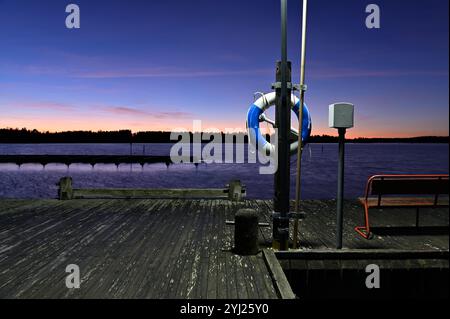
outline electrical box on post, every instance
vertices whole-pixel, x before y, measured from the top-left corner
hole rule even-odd
[[[343,103],[336,103],[329,105],[329,128],[352,128],[354,125],[354,105],[350,103],[341,102]]]

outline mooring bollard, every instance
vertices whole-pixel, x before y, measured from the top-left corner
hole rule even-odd
[[[69,200],[73,198],[72,178],[70,177],[64,177],[62,178],[61,178],[58,184],[59,186],[58,194],[58,198],[61,200]]]
[[[254,255],[259,252],[258,241],[258,216],[256,211],[252,209],[240,209],[235,216],[235,228],[234,241],[235,239],[234,251],[236,254],[243,255]]]

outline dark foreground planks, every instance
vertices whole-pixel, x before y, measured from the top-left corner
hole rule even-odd
[[[225,200],[132,200],[78,200],[68,201],[46,200],[0,200],[0,298],[278,298],[277,290],[261,254],[250,257],[237,256],[231,253],[233,226],[225,226],[225,220],[232,220],[236,211],[243,207],[255,208],[261,213],[259,222],[270,222],[271,201],[251,200],[238,203]],[[415,222],[415,214],[406,210],[374,212],[371,216],[374,226],[388,226],[382,234],[369,241],[359,237],[352,228],[362,222],[362,209],[355,201],[347,201],[345,205],[344,247],[350,250],[366,249],[399,250],[448,250],[448,231],[443,233],[393,233],[389,231],[395,226],[412,226]],[[301,245],[304,250],[332,250],[335,241],[334,220],[335,201],[304,201],[304,208],[308,217],[300,223]],[[421,225],[428,226],[448,225],[448,208],[434,211],[424,210],[421,216]],[[80,266],[82,282],[80,289],[70,290],[65,287],[65,267],[69,264],[76,264]],[[262,244],[270,244],[271,228],[260,228],[260,239]]]
[[[243,205],[257,206],[255,202],[247,202],[236,205],[227,200],[86,200],[60,201],[52,200],[24,201],[0,201],[0,298],[278,298],[277,293],[261,253],[255,256],[237,256],[230,252],[233,228],[225,225],[225,219],[232,219],[236,210]],[[82,281],[80,289],[67,289],[65,285],[66,269],[67,264],[77,264],[80,268]]]

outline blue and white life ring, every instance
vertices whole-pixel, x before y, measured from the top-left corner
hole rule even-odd
[[[272,92],[263,95],[250,106],[247,116],[247,129],[249,138],[249,142],[264,154],[270,154],[274,156],[275,152],[275,147],[265,139],[260,130],[259,124],[261,121],[261,115],[270,107],[275,104],[276,92]],[[302,140],[302,144],[305,145],[310,137],[312,126],[310,114],[306,105],[304,103],[303,108],[302,133],[301,131]],[[291,96],[291,107],[298,119],[299,115],[299,109],[300,101],[293,93]],[[290,148],[291,153],[294,153],[298,146],[298,141],[291,143]]]

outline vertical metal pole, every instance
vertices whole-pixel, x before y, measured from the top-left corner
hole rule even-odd
[[[296,182],[295,205],[295,212],[300,213],[301,187],[301,170],[302,148],[302,134],[303,112],[304,97],[305,89],[304,91],[305,77],[305,67],[306,45],[307,16],[307,0],[303,0],[302,23],[302,43],[301,50],[300,73],[300,96],[299,119],[299,128],[297,156],[297,175]],[[293,249],[297,248],[298,234],[298,220],[297,217],[294,221],[293,240]]]
[[[280,89],[275,90],[277,94],[276,103],[276,126],[278,130],[277,162],[278,168],[275,175],[274,188],[275,186],[274,211],[274,242],[273,247],[282,250],[288,250],[289,228],[289,222],[288,213],[290,209],[290,205],[289,201],[290,195],[290,145],[289,141],[290,131],[290,104],[291,90],[286,83],[290,82],[290,67],[287,60],[287,0],[281,0],[281,61],[278,65],[277,70],[277,79],[281,84]]]
[[[338,170],[338,177],[337,200],[337,221],[336,225],[337,229],[336,234],[336,248],[341,250],[342,246],[343,222],[343,204],[344,182],[344,169],[345,147],[345,136],[346,128],[339,128],[338,131],[339,135],[338,139],[339,143],[339,147]]]

